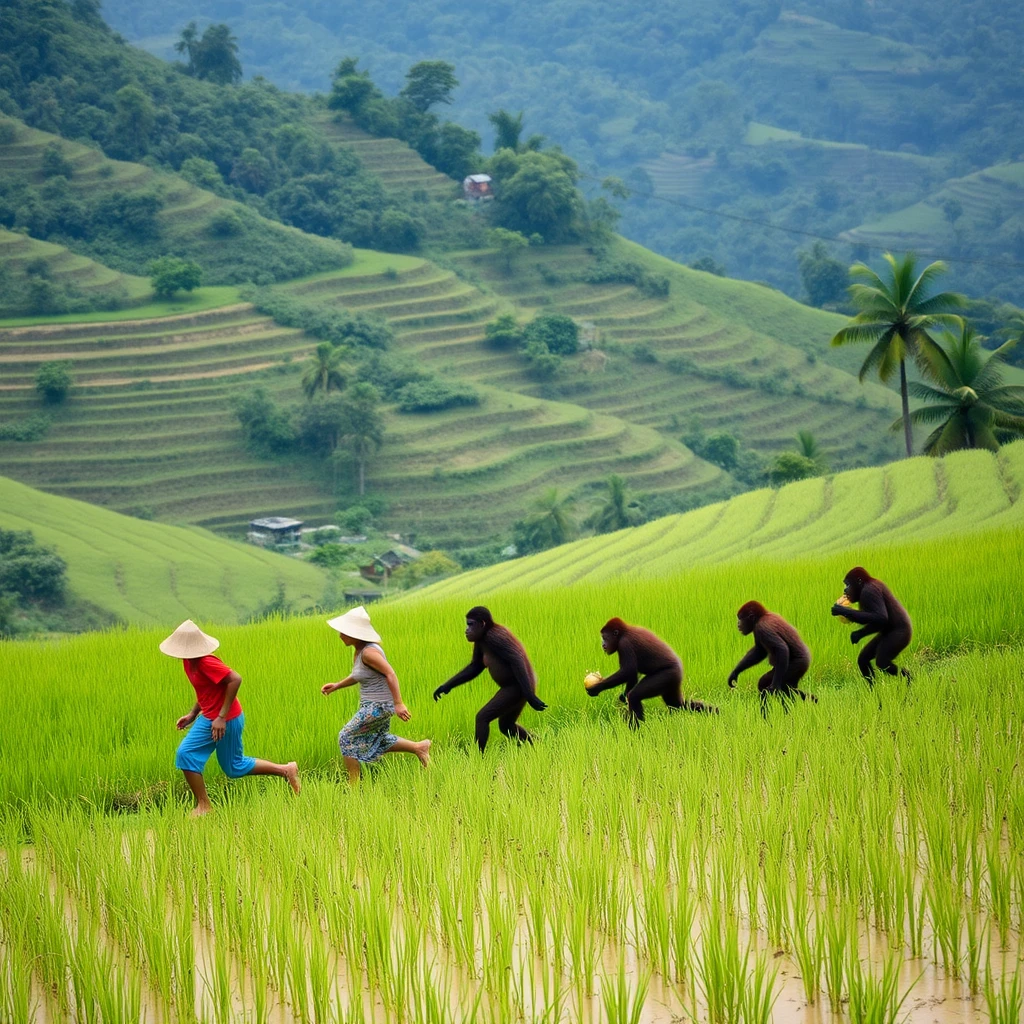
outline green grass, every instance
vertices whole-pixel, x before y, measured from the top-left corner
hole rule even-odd
[[[714,1008],[747,1006],[745,1020],[769,1020],[771,1002],[826,1022],[846,1020],[842,1005],[873,1006],[879,1021],[916,982],[940,994],[929,1015],[955,1007],[973,1018],[1014,984],[1024,816],[1017,766],[1024,754],[1018,720],[1024,689],[1022,620],[1011,600],[1024,571],[1020,521],[1013,528],[818,552],[813,537],[785,563],[752,558],[682,567],[657,578],[620,577],[491,596],[489,606],[525,642],[549,710],[522,716],[536,743],[519,749],[495,733],[483,758],[472,745],[472,716],[494,687],[478,679],[435,704],[430,691],[468,658],[461,619],[480,592],[471,576],[447,596],[429,591],[371,609],[413,717],[398,733],[434,739],[430,769],[393,754],[349,792],[341,781],[333,733],[356,707],[352,690],[323,699],[319,687],[347,673],[351,657],[320,618],[216,629],[222,657],[242,674],[247,752],[279,761],[298,759],[305,785],[296,800],[278,778],[225,783],[214,765],[207,772],[215,809],[201,824],[184,816],[189,803],[173,764],[174,723],[194,698],[179,665],[156,649],[166,630],[139,630],[7,647],[0,693],[13,707],[0,756],[0,935],[4,945],[0,1015],[29,1022],[105,1012],[111,1019],[209,1020],[481,1021],[635,1020],[637,1008],[705,1020]],[[640,731],[628,730],[612,694],[590,700],[581,687],[583,672],[610,662],[600,651],[598,627],[612,614],[653,628],[682,654],[688,694],[717,703],[720,716],[669,715],[654,706]],[[871,692],[858,678],[848,633],[828,612],[853,561],[865,561],[903,598],[915,620],[912,686],[885,677]],[[749,643],[735,632],[735,608],[755,597],[795,622],[815,654],[805,685],[820,700],[760,719],[751,677],[729,691],[724,679]],[[765,526],[763,496],[746,495],[722,544],[735,548]]]
[[[73,593],[132,625],[171,627],[188,617],[204,621],[235,622],[275,597],[279,586],[284,588],[286,598],[301,607],[317,603],[322,598],[327,579],[319,569],[299,560],[220,538],[200,529],[144,521],[81,502],[46,494],[0,476],[0,529],[32,531],[37,541],[55,550],[68,564],[67,579]]]

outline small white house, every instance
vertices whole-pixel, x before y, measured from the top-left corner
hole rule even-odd
[[[463,194],[465,199],[478,202],[493,199],[494,196],[491,177],[486,174],[474,174],[466,177],[463,182]]]
[[[300,543],[303,521],[282,517],[275,516],[251,520],[247,540],[251,543],[261,546],[296,546]]]

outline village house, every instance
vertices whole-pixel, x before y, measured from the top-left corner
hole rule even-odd
[[[463,194],[465,199],[475,201],[492,200],[494,196],[492,185],[492,178],[486,174],[473,174],[464,178],[463,185]]]
[[[360,568],[360,574],[366,579],[372,581],[386,581],[394,570],[421,557],[421,552],[407,545],[397,544],[393,548],[374,558],[372,563]]]
[[[271,546],[279,547],[286,546],[296,546],[300,544],[303,521],[277,516],[254,519],[250,521],[247,541],[262,547]]]

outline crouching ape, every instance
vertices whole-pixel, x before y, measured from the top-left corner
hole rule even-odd
[[[906,610],[883,582],[870,576],[864,568],[858,566],[850,570],[844,578],[844,599],[858,604],[858,608],[839,602],[833,605],[830,613],[862,626],[851,633],[851,643],[856,644],[868,636],[875,634],[858,655],[858,667],[869,685],[873,684],[875,667],[889,675],[901,675],[910,683],[911,675],[907,669],[897,667],[894,662],[896,656],[907,648],[912,638],[912,622]]]
[[[491,722],[497,718],[499,729],[504,735],[521,743],[532,743],[531,734],[516,721],[528,703],[535,711],[544,711],[548,706],[536,696],[536,676],[523,646],[510,630],[494,622],[489,609],[477,605],[466,614],[466,640],[474,645],[472,659],[467,666],[435,690],[433,695],[435,702],[456,687],[480,675],[486,667],[499,688],[494,697],[483,706],[477,714],[475,724],[475,738],[481,752],[485,750],[489,735]]]
[[[276,775],[285,778],[296,794],[300,791],[296,761],[280,764],[250,757],[244,754],[242,740],[244,717],[237,695],[242,677],[213,654],[220,642],[203,632],[188,619],[158,646],[164,654],[181,660],[186,674],[196,693],[196,701],[190,712],[177,720],[177,730],[189,729],[176,751],[175,766],[181,770],[196,800],[194,815],[207,814],[211,807],[203,775],[206,763],[214,752],[225,775],[232,779],[250,775]]]
[[[782,698],[784,708],[788,711],[788,702],[795,696],[817,703],[817,698],[799,689],[798,684],[811,665],[811,653],[794,627],[780,616],[769,612],[760,602],[750,601],[743,605],[737,613],[737,629],[745,636],[753,634],[755,644],[728,676],[728,685],[734,689],[739,675],[747,669],[767,659],[771,667],[770,671],[761,676],[758,682],[762,716],[767,718],[767,698],[770,693]]]
[[[618,698],[628,706],[630,727],[636,728],[644,719],[643,701],[659,696],[669,709],[717,713],[718,709],[698,701],[684,699],[682,691],[683,667],[680,659],[670,646],[648,629],[628,625],[619,618],[612,618],[601,629],[602,648],[607,655],[619,654],[619,670],[608,677],[586,685],[587,693],[592,696],[624,684],[624,691]]]

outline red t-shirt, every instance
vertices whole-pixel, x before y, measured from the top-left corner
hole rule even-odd
[[[198,702],[204,717],[213,721],[220,714],[223,706],[225,690],[224,680],[233,670],[216,656],[209,655],[200,658],[190,659],[183,659],[184,670],[196,692]],[[238,716],[243,712],[237,697],[233,702],[225,719],[230,720]]]

